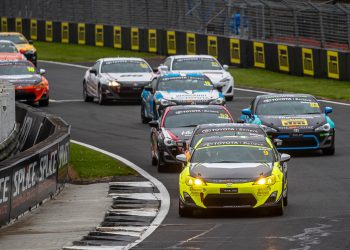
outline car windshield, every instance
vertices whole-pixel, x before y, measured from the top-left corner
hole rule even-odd
[[[146,63],[142,61],[126,61],[119,60],[117,61],[111,61],[103,62],[101,69],[101,73],[148,73],[152,71],[147,63]]]
[[[191,162],[196,163],[270,163],[274,161],[274,156],[273,152],[271,148],[258,146],[236,145],[227,145],[223,146],[214,146],[199,148],[195,150],[191,159]]]
[[[163,91],[176,91],[195,90],[212,90],[214,87],[209,79],[205,77],[164,77],[159,81],[158,86],[158,90]]]
[[[182,71],[201,70],[222,70],[222,68],[219,63],[215,60],[211,58],[208,58],[193,57],[189,58],[184,58],[174,59],[172,67],[173,72],[174,71]]]
[[[167,128],[190,127],[195,127],[200,124],[207,124],[212,123],[216,124],[223,123],[233,123],[228,113],[224,111],[209,111],[211,110],[206,111],[186,110],[181,110],[183,111],[169,112],[165,119],[164,127]]]
[[[0,53],[17,53],[18,51],[15,46],[12,45],[14,44],[6,43],[0,43]]]
[[[303,99],[297,100],[294,98],[290,99],[292,100],[270,101],[263,100],[258,103],[256,110],[256,115],[292,115],[313,114],[320,114],[321,112],[319,105],[317,101],[313,99]]]
[[[7,64],[0,64],[0,75],[30,75],[37,74],[36,69],[29,63],[9,63]]]
[[[0,35],[0,40],[8,40],[16,44],[27,44],[28,42],[26,38],[22,35],[12,34],[14,35]]]

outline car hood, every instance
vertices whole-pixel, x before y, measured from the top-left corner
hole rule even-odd
[[[211,91],[205,90],[186,90],[184,91],[158,91],[158,96],[168,100],[177,100],[181,101],[188,100],[204,100],[215,99],[219,98],[219,92],[216,90],[209,90]]]
[[[279,130],[282,131],[294,130],[297,129],[301,131],[310,131],[326,123],[326,119],[324,115],[322,114],[311,114],[309,115],[302,115],[274,116],[259,116],[259,118],[263,125],[269,126]]]
[[[261,176],[270,176],[272,172],[272,164],[262,163],[191,163],[190,174],[193,177],[200,177],[203,179],[244,179],[255,180]]]
[[[165,137],[170,138],[172,138],[171,134],[175,136],[178,140],[189,140],[195,127],[181,127],[179,128],[169,128],[163,129],[163,134],[164,132]]]
[[[34,51],[36,50],[34,46],[30,44],[15,44],[15,45],[18,50],[22,49],[26,51],[30,50],[34,50]]]
[[[31,85],[39,83],[43,80],[42,79],[40,75],[34,74],[36,75],[2,75],[0,76],[0,80],[5,80],[16,85],[20,85],[24,86],[27,85]]]
[[[105,78],[110,81],[113,80],[120,82],[150,82],[153,78],[153,74],[151,73],[101,73],[101,76]]]
[[[199,70],[195,71],[191,70],[192,71],[182,71],[176,72],[181,74],[196,73],[200,73],[205,75],[215,84],[219,83],[220,81],[221,80],[225,78],[230,76],[231,75],[227,72],[223,70],[207,71],[209,70]]]

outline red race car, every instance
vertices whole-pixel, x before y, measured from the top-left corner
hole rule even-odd
[[[43,75],[45,74],[45,70],[43,69],[38,70],[30,61],[23,60],[19,61],[0,61],[0,79],[15,84],[15,90],[16,100],[28,102],[32,104],[38,102],[40,106],[47,106],[49,103],[49,84],[47,80]]]
[[[0,61],[5,61],[22,60],[26,60],[25,56],[21,53],[18,50],[13,42],[5,40],[0,40]]]

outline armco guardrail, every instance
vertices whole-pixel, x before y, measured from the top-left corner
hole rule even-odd
[[[41,111],[20,103],[16,103],[16,110],[17,122],[21,124],[19,134],[17,148],[20,152],[4,161],[0,162],[0,225],[4,225],[56,193],[64,184],[67,180],[68,172],[70,127],[62,120],[55,116],[49,115]]]
[[[118,26],[86,23],[76,23],[31,19],[2,17],[1,30],[22,32],[29,39],[42,41],[113,47],[121,49],[156,53],[164,55],[179,54],[209,54],[219,59],[221,63],[235,65],[248,68],[254,67],[301,76],[303,75],[344,80],[350,80],[350,58],[350,52],[332,50],[310,47],[301,47],[280,43],[267,42],[212,35],[206,35],[181,31]]]
[[[8,84],[2,83],[0,81],[0,146],[1,148],[1,144],[7,140],[16,127],[15,118],[15,92],[14,87],[12,84]],[[1,149],[0,152],[1,154]]]

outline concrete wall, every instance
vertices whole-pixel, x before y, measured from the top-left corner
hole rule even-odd
[[[15,93],[14,86],[11,84],[0,83],[0,144],[6,140],[8,138],[15,127]]]

